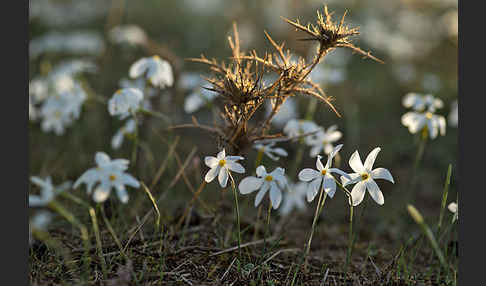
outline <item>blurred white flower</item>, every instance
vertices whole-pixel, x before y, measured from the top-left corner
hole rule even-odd
[[[256,170],[257,177],[249,176],[243,179],[240,183],[238,187],[241,194],[248,194],[253,192],[259,190],[256,196],[255,201],[255,207],[259,205],[267,191],[270,189],[270,200],[274,209],[278,208],[281,202],[282,198],[282,190],[287,186],[287,180],[284,174],[285,173],[285,169],[278,167],[271,172],[272,173],[267,173],[264,166],[259,165]]]
[[[141,77],[133,80],[124,78],[120,79],[119,84],[120,88],[134,88],[138,89],[142,92],[144,97],[142,103],[141,102],[141,107],[147,110],[151,110],[152,109],[151,98],[156,96],[158,94],[156,89],[146,83],[148,82],[143,78]]]
[[[111,29],[109,33],[110,40],[115,43],[119,44],[140,45],[146,45],[148,38],[146,34],[143,29],[136,25],[131,25],[123,25],[117,26]]]
[[[29,245],[32,244],[32,229],[40,230],[44,230],[50,222],[52,218],[52,214],[48,211],[45,210],[41,210],[37,212],[30,218],[29,219]]]
[[[123,203],[128,203],[128,195],[126,191],[125,185],[130,186],[135,188],[139,188],[140,184],[134,177],[129,174],[124,172],[128,167],[129,161],[125,159],[117,159],[111,160],[107,154],[103,152],[97,152],[95,156],[95,160],[97,167],[89,169],[80,176],[75,182],[73,187],[76,188],[82,183],[86,184],[87,193],[91,194],[94,186],[93,200],[98,203],[105,201],[108,198],[112,188],[115,188],[119,199]]]
[[[455,202],[453,202],[448,205],[449,212],[450,210],[454,215],[453,220],[457,220],[458,218],[458,204]]]
[[[77,55],[100,55],[104,50],[104,42],[102,37],[98,33],[91,31],[71,31],[71,32],[64,34],[57,32],[52,32],[33,39],[29,41],[29,54],[31,59],[34,59],[44,53],[57,53],[61,52],[65,53],[69,53]]]
[[[333,67],[323,64],[318,64],[312,71],[309,75],[313,82],[317,83],[328,84],[338,84],[342,82],[346,79],[346,72],[345,68],[341,67]]]
[[[115,134],[112,139],[111,144],[113,149],[119,149],[123,142],[125,136],[128,134],[134,133],[136,129],[136,124],[135,120],[131,119],[129,119]]]
[[[331,168],[333,159],[343,146],[342,144],[335,147],[329,155],[325,166],[322,164],[320,155],[317,156],[316,165],[317,170],[306,168],[300,171],[298,175],[299,179],[304,182],[309,182],[306,193],[307,195],[307,201],[311,202],[319,192],[321,184],[327,194],[332,198],[336,190],[336,183],[331,173],[336,173],[344,176],[348,176],[347,174],[339,169],[335,168]]]
[[[289,215],[295,207],[299,210],[304,210],[306,206],[305,202],[305,198],[307,190],[307,183],[303,182],[293,183],[289,182],[288,184],[287,191],[283,192],[283,199],[282,206],[280,209],[281,215],[285,216]]]
[[[32,79],[29,83],[29,97],[32,97],[32,101],[34,104],[39,103],[46,99],[49,95],[48,90],[48,83],[46,79],[41,77],[37,77]]]
[[[193,92],[185,98],[184,107],[184,111],[189,114],[194,112],[198,110],[202,107],[210,102],[219,95],[215,92],[206,89],[202,87],[201,87],[199,88],[198,88]],[[210,86],[205,86],[208,87]]]
[[[278,148],[273,148],[276,143],[277,142],[272,142],[266,145],[262,144],[254,144],[252,147],[260,152],[262,152],[270,158],[275,161],[277,161],[280,159],[279,156],[283,157],[287,157],[288,155],[287,151],[282,148],[276,147]]]
[[[183,72],[180,77],[178,81],[178,86],[183,89],[192,89],[200,87],[205,81],[206,80],[203,80],[200,74],[192,72]]]
[[[72,186],[70,181],[65,182],[59,186],[55,187],[52,183],[51,177],[49,176],[44,179],[35,176],[31,176],[30,179],[34,184],[40,187],[40,195],[35,195],[29,194],[29,207],[40,207],[45,206],[51,202],[55,195],[68,189]]]
[[[173,73],[171,65],[167,61],[160,58],[160,57],[156,55],[151,57],[142,58],[137,61],[130,67],[129,74],[130,78],[136,78],[141,76],[146,73],[146,77],[151,83],[154,87],[158,87],[162,89],[173,85],[174,79]]]
[[[412,92],[406,94],[403,98],[402,102],[403,106],[407,108],[411,108],[415,111],[419,111],[421,112],[426,110],[433,112],[443,107],[443,101],[440,99],[435,97],[430,94],[425,95]]]
[[[133,88],[124,88],[116,91],[112,98],[108,102],[108,110],[111,116],[119,116],[120,119],[124,119],[133,113],[137,112],[140,107],[141,103],[143,99],[143,93],[139,89]]]
[[[450,126],[457,127],[458,125],[458,101],[456,100],[454,100],[451,105],[451,110],[448,117],[448,121]]]
[[[324,127],[316,133],[311,135],[306,138],[306,144],[311,146],[310,155],[311,157],[315,157],[319,155],[323,149],[325,154],[330,154],[333,150],[334,147],[332,143],[337,141],[342,137],[342,133],[337,130],[337,125],[332,125],[326,131]]]
[[[36,107],[34,105],[32,101],[32,98],[29,94],[29,120],[36,120],[38,116],[38,111]]]
[[[401,121],[404,126],[408,127],[409,132],[413,134],[422,131],[424,135],[428,134],[431,139],[435,139],[439,133],[443,136],[446,132],[446,122],[445,117],[433,113],[429,111],[425,112],[407,112],[401,117]]]
[[[317,131],[321,128],[317,124],[312,121],[308,120],[296,119],[292,119],[287,122],[287,123],[284,128],[283,131],[287,136],[291,138],[303,135],[309,133]]]
[[[341,180],[344,186],[352,184],[356,184],[353,188],[351,192],[354,207],[358,205],[362,202],[367,189],[373,199],[380,205],[384,205],[384,197],[379,187],[374,180],[379,179],[384,179],[394,183],[394,180],[390,172],[384,168],[380,168],[372,169],[377,156],[381,149],[379,146],[370,152],[363,165],[357,150],[352,154],[349,160],[349,165],[355,173],[348,174],[350,178],[341,175]]]
[[[218,157],[208,156],[205,157],[205,163],[210,169],[205,176],[205,180],[208,184],[217,176],[221,187],[224,188],[226,187],[229,175],[231,171],[238,173],[244,173],[245,171],[244,167],[236,161],[245,159],[240,156],[227,156],[224,149],[216,155]]]

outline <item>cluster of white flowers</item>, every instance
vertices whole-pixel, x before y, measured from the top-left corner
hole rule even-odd
[[[75,182],[73,187],[76,188],[82,183],[86,184],[87,193],[91,195],[94,187],[93,199],[95,202],[100,203],[104,201],[108,198],[112,188],[115,188],[119,199],[123,203],[128,203],[128,195],[126,191],[125,185],[136,188],[140,188],[140,183],[132,176],[125,172],[128,168],[129,161],[125,159],[117,159],[111,160],[107,154],[103,152],[97,152],[95,156],[95,160],[97,167],[88,170],[81,175]]]
[[[413,111],[407,112],[401,117],[401,121],[404,126],[408,127],[410,133],[414,134],[421,131],[432,139],[435,139],[439,133],[443,136],[446,132],[446,122],[445,117],[435,114],[436,109],[443,107],[443,101],[431,95],[423,95],[415,93],[408,93],[403,99],[402,103],[405,107],[414,109]]]
[[[126,44],[135,46],[139,45],[143,45],[147,44],[148,38],[144,30],[136,25],[121,25],[115,27],[110,30],[109,35],[111,41],[118,44]]]

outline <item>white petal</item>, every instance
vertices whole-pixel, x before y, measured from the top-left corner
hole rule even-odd
[[[383,205],[384,203],[384,197],[379,187],[374,180],[370,178],[371,179],[366,180],[366,184],[368,191],[371,196],[379,205]]]
[[[99,187],[94,190],[93,199],[96,203],[100,203],[105,201],[109,196],[110,192],[110,189],[108,188],[103,188]]]
[[[366,183],[362,181],[360,182],[358,182],[353,188],[351,192],[352,202],[353,200],[353,206],[355,206],[359,205],[362,201],[364,197],[366,189]]]
[[[448,205],[448,209],[453,213],[456,213],[458,208],[458,207],[457,203],[453,202]]]
[[[374,163],[378,154],[379,153],[381,149],[380,147],[377,147],[371,151],[368,155],[365,161],[364,166],[368,171],[371,171]]]
[[[257,194],[255,200],[255,207],[257,207],[259,205],[263,198],[270,186],[270,184],[266,181],[265,180],[260,190]]]
[[[257,190],[261,187],[264,181],[264,179],[258,178],[251,176],[249,176],[240,181],[240,183],[238,187],[240,191],[241,194],[247,194]]]
[[[95,162],[96,162],[98,166],[102,166],[106,165],[110,163],[110,158],[106,153],[102,152],[97,152],[95,156]]]
[[[306,182],[310,181],[320,176],[321,174],[321,173],[313,169],[308,168],[301,170],[298,175],[299,179],[300,180]]]
[[[318,155],[316,161],[316,167],[318,171],[322,171],[324,168],[324,167],[321,161],[322,156]]]
[[[224,149],[217,154],[217,159],[221,160],[225,159],[226,155],[225,153],[225,149]]]
[[[272,207],[276,210],[279,206],[281,202],[282,198],[282,194],[280,190],[277,186],[275,182],[271,182],[270,185],[271,185],[270,190],[270,199],[272,203]]]
[[[310,182],[307,191],[307,201],[309,202],[313,201],[313,200],[318,193],[319,192],[322,180],[322,177],[320,177]]]
[[[313,157],[311,158],[318,156],[318,155],[321,151],[323,147],[324,146],[320,143],[318,144],[313,146],[310,151],[310,157]]]
[[[116,188],[117,195],[121,202],[125,204],[126,203],[128,202],[129,197],[126,191],[124,186],[122,185],[117,185]]]
[[[205,160],[205,164],[209,167],[212,168],[216,167],[219,163],[220,159],[219,161],[216,157],[210,156],[206,156],[204,160]]]
[[[260,177],[266,176],[267,174],[265,167],[262,165],[261,165],[257,167],[256,172],[257,176]]]
[[[330,175],[326,174],[326,175],[324,178],[323,185],[324,189],[331,199],[333,197],[336,191],[336,183],[332,177]]]
[[[245,158],[241,156],[228,156],[224,159],[226,160],[233,161],[243,160]]]
[[[139,181],[134,178],[134,177],[126,173],[121,176],[120,180],[122,184],[130,186],[135,188],[139,188],[140,186],[140,185]]]
[[[342,175],[340,178],[343,185],[345,187],[348,185],[354,184],[362,180],[359,174],[355,173],[350,173],[346,175],[348,176]]]
[[[357,173],[363,173],[365,170],[359,155],[358,151],[356,150],[351,156],[349,160],[349,164],[353,171]]]
[[[240,164],[233,161],[227,161],[226,163],[226,167],[231,171],[242,174],[243,173],[245,173],[245,168]]]
[[[44,204],[44,200],[42,200],[39,196],[33,195],[29,195],[29,207],[35,207],[40,206]]]
[[[208,184],[209,183],[217,176],[220,169],[220,168],[219,164],[218,166],[209,170],[205,176],[205,180]]]
[[[387,169],[383,168],[375,168],[371,173],[371,177],[374,179],[384,179],[394,183],[394,180],[391,174]]]
[[[228,172],[226,168],[220,168],[220,171],[218,176],[218,180],[220,184],[221,187],[224,188],[226,187],[228,179]]]
[[[132,65],[129,70],[129,75],[131,78],[135,78],[140,76],[141,75],[145,72],[147,68],[149,63],[147,58],[143,58],[137,61],[133,64]]]
[[[285,157],[288,156],[288,152],[282,148],[276,148],[272,150],[274,151],[273,152],[278,155],[281,156]]]

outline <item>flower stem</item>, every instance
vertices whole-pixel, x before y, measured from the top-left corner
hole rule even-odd
[[[267,216],[267,220],[265,232],[264,237],[264,244],[263,253],[262,257],[264,257],[266,253],[266,238],[268,237],[270,221],[270,217],[272,208],[272,205],[271,200],[268,207]]]
[[[95,211],[92,207],[89,208],[89,212],[92,222],[92,224],[95,235],[97,246],[98,255],[100,259],[102,268],[103,275],[104,279],[107,279],[108,275],[106,262],[103,255],[102,245],[100,232],[99,228]]]
[[[307,263],[308,255],[310,251],[310,247],[314,232],[316,223],[319,216],[319,210],[323,207],[327,193],[324,192],[324,188],[322,184],[320,191],[318,200],[318,204],[317,204],[315,213],[312,225],[311,231],[306,248],[304,256],[305,258],[304,265],[304,269],[306,269],[307,265]],[[323,192],[324,193],[324,199],[322,199]]]
[[[230,172],[228,172],[230,177],[231,181],[232,188],[235,200],[236,212],[237,225],[238,235],[238,254],[241,259],[241,236],[240,221],[239,208],[238,199],[238,195],[236,189],[236,185],[234,180]]]
[[[348,243],[348,247],[346,257],[345,269],[346,271],[347,272],[352,253],[353,247],[354,247],[353,226],[353,221],[354,209],[353,202],[351,194],[347,188],[342,185],[339,181],[334,178],[334,179],[336,183],[346,194],[348,196],[350,208],[349,225]]]

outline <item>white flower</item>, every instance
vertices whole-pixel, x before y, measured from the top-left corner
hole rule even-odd
[[[33,175],[30,179],[33,183],[40,187],[40,195],[33,195],[29,194],[29,207],[37,207],[46,206],[58,193],[63,191],[67,189],[71,186],[71,182],[68,181],[56,187],[53,186],[52,181],[50,176],[44,179],[34,176]]]
[[[450,126],[458,127],[458,101],[456,100],[452,102],[451,106],[451,110],[448,117],[448,121]]]
[[[217,93],[210,90],[208,90],[202,87],[198,88],[193,92],[185,98],[184,107],[184,111],[189,114],[194,112],[198,110],[205,105],[210,102],[215,98],[216,98],[218,94]]]
[[[138,78],[134,80],[126,79],[127,78],[122,78],[119,82],[119,86],[122,88],[135,88],[140,90],[143,94],[144,98],[141,104],[142,109],[150,110],[152,109],[151,98],[157,95],[157,90],[149,85],[148,85],[146,80],[143,78]]]
[[[342,137],[342,133],[337,130],[337,125],[332,125],[326,131],[324,127],[316,133],[311,135],[306,138],[306,144],[312,147],[310,151],[310,157],[316,157],[324,149],[325,154],[330,154],[334,148],[332,143],[338,140]]]
[[[256,170],[257,177],[249,176],[243,179],[240,183],[238,187],[241,194],[248,194],[253,192],[259,189],[255,199],[255,207],[259,205],[267,191],[270,189],[270,200],[274,209],[278,208],[281,202],[282,198],[282,194],[281,190],[285,188],[287,184],[287,180],[284,175],[285,169],[278,167],[273,171],[271,173],[267,173],[264,166],[259,165]]]
[[[458,218],[458,204],[455,202],[453,202],[448,205],[449,212],[450,210],[454,215],[453,220],[457,220]]]
[[[286,216],[291,213],[294,208],[301,210],[305,209],[306,205],[305,202],[305,198],[307,190],[307,184],[303,182],[299,182],[295,184],[290,182],[288,185],[287,192],[284,192],[282,207],[280,210],[282,215]]]
[[[318,83],[331,84],[337,84],[345,80],[346,78],[346,72],[345,68],[341,67],[332,67],[320,64],[320,65],[315,66],[317,67],[311,71],[310,76],[313,81],[314,82]]]
[[[96,185],[93,196],[94,201],[98,203],[105,201],[108,197],[112,188],[115,188],[118,196],[121,202],[124,203],[128,202],[128,195],[125,188],[126,185],[136,188],[140,187],[140,183],[132,176],[124,172],[128,167],[129,161],[125,159],[117,159],[111,160],[107,154],[103,152],[97,152],[95,156],[95,160],[97,164],[97,167],[88,170],[80,176],[73,186],[75,188],[84,182],[86,185],[88,194],[91,194],[94,186]]]
[[[283,130],[284,133],[290,138],[299,136],[319,130],[320,128],[317,124],[312,121],[299,119],[293,119],[288,121]]]
[[[435,139],[439,132],[443,136],[446,132],[446,120],[443,116],[435,114],[429,111],[425,112],[415,112],[411,111],[406,113],[401,117],[401,121],[404,126],[408,127],[410,133],[414,134],[420,131],[424,131],[424,134],[428,134],[431,139]]]
[[[32,101],[32,98],[29,94],[29,120],[33,120],[37,119],[38,115],[38,111],[35,105],[34,105]]]
[[[402,101],[403,106],[407,108],[411,108],[415,111],[419,111],[421,112],[426,110],[432,112],[436,111],[435,110],[443,107],[443,103],[441,99],[435,97],[429,94],[425,95],[420,94],[411,92],[405,95]]]
[[[124,119],[133,113],[137,112],[140,107],[141,103],[143,99],[143,93],[139,89],[133,88],[125,88],[116,91],[112,98],[108,102],[108,108],[110,115],[114,116],[118,115],[120,119]]]
[[[297,111],[298,107],[295,99],[290,97],[291,98],[287,98],[285,102],[283,103],[278,111],[274,116],[271,122],[272,124],[278,128],[280,128],[284,127],[286,123],[290,120],[295,118],[299,115]],[[267,103],[265,107],[266,116],[270,115],[273,108],[272,104],[269,100]]]
[[[222,188],[226,187],[230,171],[238,173],[244,173],[245,171],[244,167],[236,161],[245,159],[240,156],[226,156],[224,148],[222,151],[217,154],[217,157],[209,156],[205,156],[205,163],[210,169],[205,176],[205,180],[208,184],[217,176],[220,184]]]
[[[131,45],[145,45],[148,39],[146,34],[143,29],[138,26],[134,25],[120,25],[122,26],[117,26],[110,30],[109,35],[112,42],[120,44],[124,44],[125,43]]]
[[[318,193],[322,184],[323,189],[331,198],[334,196],[336,189],[336,183],[333,176],[330,174],[337,173],[343,176],[347,176],[347,174],[339,169],[335,168],[331,168],[333,159],[343,146],[344,145],[340,144],[333,149],[328,156],[328,158],[325,166],[322,164],[320,155],[317,156],[316,165],[317,170],[306,168],[300,171],[298,175],[299,179],[304,182],[309,182],[306,194],[308,203],[312,201]]]
[[[45,229],[51,220],[53,215],[49,212],[45,210],[42,210],[35,213],[32,218],[29,219],[29,245],[32,244],[32,228],[35,229],[41,230]]]
[[[48,96],[48,83],[46,79],[40,77],[36,77],[29,82],[29,96],[33,98],[32,99],[33,103],[39,103],[46,99]]]
[[[131,119],[129,119],[125,124],[125,125],[118,130],[113,137],[111,143],[113,149],[119,149],[123,142],[125,135],[130,134],[135,132],[136,128],[136,124],[135,120]]]
[[[348,174],[351,178],[349,179],[345,176],[340,176],[344,186],[352,184],[357,184],[352,188],[351,194],[353,202],[353,206],[359,205],[362,201],[364,197],[366,189],[367,189],[372,198],[380,205],[384,205],[384,197],[378,185],[376,184],[375,179],[384,179],[394,183],[394,180],[390,172],[384,168],[380,168],[372,169],[376,158],[381,148],[377,147],[370,152],[365,161],[364,166],[361,160],[358,151],[355,151],[351,156],[349,160],[349,165],[355,173]]]
[[[254,144],[253,148],[257,149],[260,152],[262,152],[270,158],[275,161],[277,161],[280,159],[279,156],[285,157],[289,156],[288,155],[287,151],[282,148],[276,147],[278,148],[273,148],[273,147],[276,143],[277,142],[272,142],[266,145],[262,144]]]
[[[170,64],[156,55],[151,57],[143,58],[137,61],[130,67],[129,74],[131,78],[136,78],[142,75],[146,72],[146,78],[150,80],[151,84],[155,87],[158,87],[162,89],[173,85],[174,79],[172,68]]]

